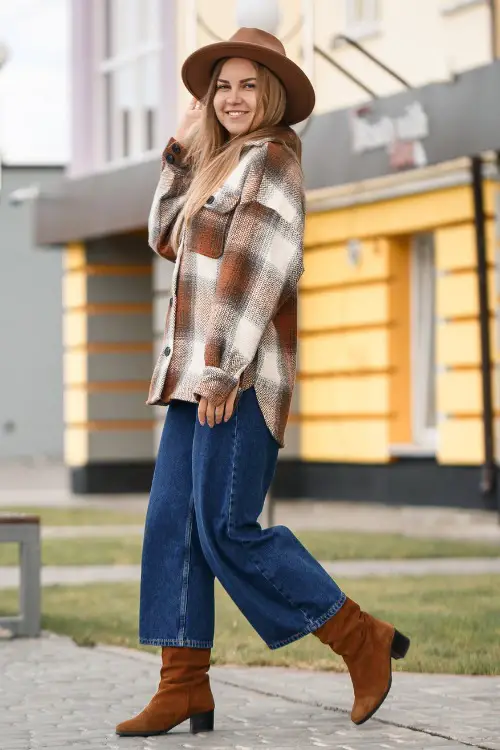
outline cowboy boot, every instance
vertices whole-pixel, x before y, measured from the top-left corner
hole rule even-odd
[[[116,725],[116,733],[121,736],[146,736],[163,734],[190,718],[190,732],[195,733],[213,730],[214,716],[214,701],[210,686],[208,674],[210,663],[210,649],[202,649],[182,647],[163,647],[162,652],[162,662],[160,682],[156,693],[146,708],[134,718]]]
[[[390,624],[375,618],[361,610],[358,604],[347,598],[341,609],[314,633],[322,642],[330,646],[334,652],[342,656],[348,668],[354,688],[354,702],[351,714],[352,721],[359,726],[371,718],[380,707],[389,693],[392,682],[392,671],[391,658],[398,659],[404,658],[410,646],[410,640],[399,632]]]

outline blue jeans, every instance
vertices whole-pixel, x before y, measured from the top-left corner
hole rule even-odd
[[[346,597],[327,573],[285,526],[263,529],[257,523],[275,470],[279,447],[266,426],[253,387],[242,393],[231,420],[213,428],[199,424],[196,404],[173,400],[168,410],[158,455],[147,514],[143,549],[140,612],[140,643],[161,646],[212,647],[214,634],[214,576],[219,581],[253,627],[272,650],[286,645],[315,630],[339,611]]]

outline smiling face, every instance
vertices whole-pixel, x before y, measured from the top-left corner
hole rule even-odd
[[[251,61],[241,58],[231,58],[225,62],[221,69],[217,81],[213,104],[217,118],[223,127],[227,130],[231,137],[240,135],[248,131],[253,123],[254,129],[258,123],[254,119],[258,109],[259,98],[257,68]]]

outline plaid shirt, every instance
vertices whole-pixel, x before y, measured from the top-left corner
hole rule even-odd
[[[162,352],[154,369],[147,404],[167,404],[174,398],[197,403],[203,396],[216,406],[222,404],[237,385],[243,390],[254,386],[259,404],[269,430],[282,448],[296,374],[297,327],[297,287],[303,268],[304,193],[301,166],[284,143],[267,139],[249,142],[236,169],[193,218],[183,237],[176,257],[169,243],[169,235],[178,213],[182,209],[191,177],[184,163],[185,150],[172,138],[163,153],[161,176],[153,200],[149,221],[149,244],[159,255],[175,263],[172,282],[172,297],[166,320]]]

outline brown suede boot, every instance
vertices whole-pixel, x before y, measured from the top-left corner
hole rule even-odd
[[[209,682],[208,672],[210,664],[210,649],[202,649],[182,647],[163,647],[162,652],[162,663],[160,683],[157,692],[144,710],[132,719],[121,723],[116,728],[116,733],[121,736],[147,736],[164,734],[188,719],[191,719],[190,731],[194,733],[213,730],[214,716],[214,701]]]
[[[353,685],[355,697],[350,719],[358,726],[371,718],[380,707],[389,693],[392,681],[391,657],[397,659],[404,658],[410,645],[409,639],[402,635],[390,624],[377,619],[366,613],[361,611],[360,606],[348,598],[340,610],[314,633],[322,642],[330,646],[334,652],[342,656],[348,668]]]

